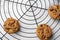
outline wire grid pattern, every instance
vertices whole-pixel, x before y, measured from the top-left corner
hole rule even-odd
[[[52,34],[53,34],[51,38],[49,39],[52,40],[59,40],[60,38],[60,21],[59,20],[55,20],[51,18],[48,14],[48,10],[47,12],[49,6],[53,5],[54,4],[59,4],[59,1],[53,0],[0,0],[0,40],[39,40],[38,37],[37,37],[35,32],[36,32],[37,25],[42,24],[42,23],[45,24],[45,23],[49,25],[52,29]],[[12,17],[18,20],[20,24],[20,31],[14,34],[11,34],[11,35],[7,33],[3,30],[3,26],[4,22],[7,18],[9,18]]]

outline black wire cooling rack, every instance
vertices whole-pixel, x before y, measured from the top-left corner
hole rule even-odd
[[[44,23],[45,23],[51,26],[52,30],[53,33],[51,34],[53,34],[51,38],[49,39],[52,40],[60,40],[60,21],[59,20],[55,20],[49,17],[51,16],[48,15],[48,11],[47,11],[49,6],[53,5],[54,4],[59,4],[59,1],[57,0],[0,0],[0,40],[39,40],[35,33],[37,26],[38,25]],[[20,24],[20,31],[14,34],[12,34],[10,35],[3,30],[3,24],[6,19],[10,17],[12,17],[18,20]]]

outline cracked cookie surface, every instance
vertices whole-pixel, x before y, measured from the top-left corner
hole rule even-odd
[[[55,5],[54,3],[54,5],[48,8],[48,14],[49,14],[51,18],[55,19],[60,20],[60,5]]]
[[[4,31],[10,34],[17,32],[19,29],[19,22],[15,19],[11,18],[7,18],[7,19],[4,23]]]
[[[36,30],[36,35],[42,40],[47,40],[51,37],[52,33],[52,32],[51,28],[47,25],[45,24],[41,24],[40,26],[39,24]]]

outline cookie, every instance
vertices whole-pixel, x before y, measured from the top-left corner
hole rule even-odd
[[[51,17],[51,18],[55,19],[60,20],[60,5],[54,5],[48,8],[48,13]]]
[[[19,29],[19,22],[15,19],[11,18],[7,18],[7,19],[4,23],[4,31],[10,34],[17,32]]]
[[[45,24],[41,24],[40,26],[39,24],[36,30],[36,34],[39,38],[39,39],[43,40],[47,40],[51,37],[52,33],[52,32],[51,28],[47,25]]]

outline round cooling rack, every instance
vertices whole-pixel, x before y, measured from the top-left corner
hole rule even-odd
[[[38,36],[37,38],[35,31],[36,32],[37,25],[42,24],[42,23],[45,24],[45,23],[49,25],[50,26],[52,30],[52,34],[53,34],[50,39],[51,40],[60,40],[60,21],[59,20],[55,20],[51,18],[48,14],[48,10],[47,12],[49,6],[53,5],[54,4],[59,4],[59,1],[57,0],[0,0],[0,40],[39,40]],[[9,18],[12,17],[18,20],[20,24],[20,31],[14,34],[9,34],[4,31],[3,27],[4,21],[8,18]]]

